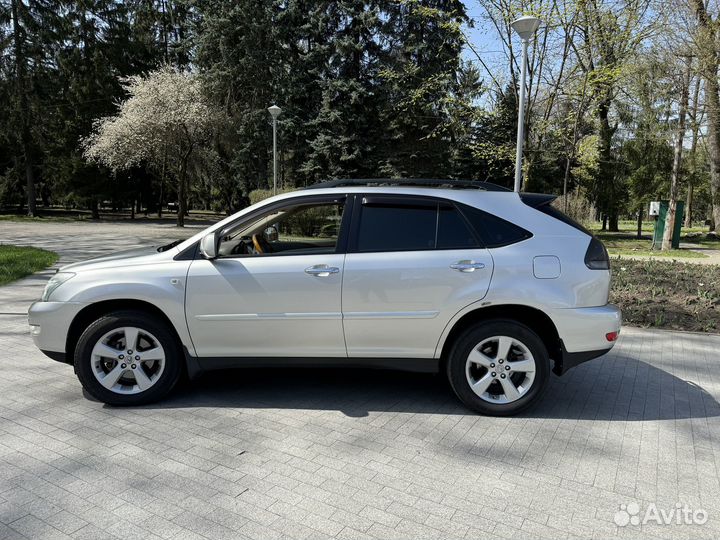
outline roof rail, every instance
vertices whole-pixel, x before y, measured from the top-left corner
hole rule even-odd
[[[445,188],[460,189],[475,189],[487,191],[510,191],[509,189],[489,182],[464,180],[440,179],[383,178],[379,179],[340,179],[325,181],[308,186],[302,189],[315,189],[345,187],[360,187],[364,186],[373,187],[390,187],[395,186]]]

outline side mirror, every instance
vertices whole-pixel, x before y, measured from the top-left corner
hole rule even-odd
[[[202,255],[207,259],[211,260],[217,258],[217,246],[216,235],[214,232],[206,235],[201,239],[199,248]]]
[[[274,226],[269,226],[263,231],[263,235],[266,241],[269,242],[277,241],[279,236],[277,228]]]

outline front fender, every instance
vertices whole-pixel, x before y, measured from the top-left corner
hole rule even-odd
[[[151,304],[163,312],[173,325],[184,346],[194,355],[194,348],[189,333],[185,317],[184,305],[185,301],[185,288],[189,261],[170,261],[158,264],[93,270],[81,272],[60,286],[53,295],[53,301],[78,303],[86,305],[115,300],[135,300]]]

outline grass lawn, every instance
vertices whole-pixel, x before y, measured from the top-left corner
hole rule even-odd
[[[717,278],[719,266],[691,264],[676,261],[642,260],[634,260],[614,258],[611,263],[612,273],[612,283],[610,301],[620,306],[623,312],[623,321],[628,325],[703,332],[720,332],[720,282]]]
[[[608,248],[609,256],[634,257],[645,257],[649,259],[654,259],[658,258],[665,259],[687,259],[708,258],[705,254],[685,249],[675,249],[667,251],[653,250],[618,249]]]
[[[629,232],[635,234],[637,231],[637,222],[634,220],[619,220],[619,228],[621,232]],[[709,227],[696,223],[690,227],[682,227],[682,233],[707,232]],[[652,234],[655,224],[655,220],[644,220],[642,223],[642,229],[643,233]],[[594,222],[588,227],[595,231],[600,230],[601,223],[599,222]]]
[[[635,236],[629,236],[625,233],[595,232],[596,236],[602,240],[611,255],[622,255],[656,257],[687,258],[703,258],[707,255],[687,249],[675,249],[667,251],[662,251],[658,249],[651,249],[652,241],[649,236],[638,240]]]
[[[620,232],[613,232],[601,231],[599,223],[591,227],[591,231],[602,240],[611,255],[674,258],[706,258],[705,254],[685,248],[664,251],[651,249],[652,243],[652,234],[654,222],[643,222],[642,233],[642,238],[637,238],[637,223],[628,221],[620,221],[619,226]],[[690,228],[683,228],[681,236],[681,244],[685,243],[692,244],[699,249],[720,249],[720,240],[707,237],[707,227],[692,227]]]
[[[0,285],[3,285],[48,267],[55,263],[59,257],[56,253],[32,247],[25,247],[9,245],[0,245]]]

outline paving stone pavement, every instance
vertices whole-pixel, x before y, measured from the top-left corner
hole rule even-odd
[[[111,408],[85,398],[70,366],[47,360],[31,343],[24,312],[40,294],[48,271],[0,288],[0,539],[23,538],[180,538],[557,538],[720,538],[720,336],[626,329],[612,353],[554,379],[540,405],[515,418],[486,418],[467,413],[439,376],[354,370],[256,370],[209,374],[156,405],[137,408]],[[0,222],[0,241],[36,245],[60,252],[62,264],[101,253],[171,239],[178,234],[174,227],[124,224],[36,224]],[[616,526],[614,519],[621,505],[638,503],[641,517],[651,503],[668,513],[679,503],[707,512],[706,524],[638,525]]]

